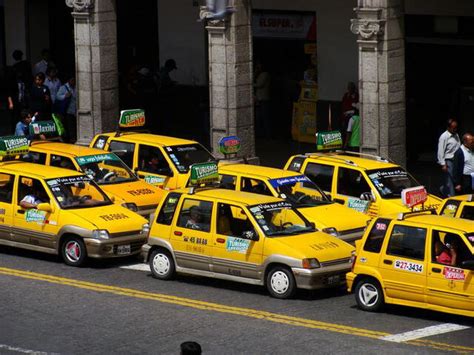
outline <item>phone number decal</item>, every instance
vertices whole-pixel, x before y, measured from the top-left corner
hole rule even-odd
[[[421,273],[423,272],[423,265],[421,264],[414,263],[405,261],[397,260],[396,260],[394,264],[394,267],[397,269],[408,271],[410,272]]]

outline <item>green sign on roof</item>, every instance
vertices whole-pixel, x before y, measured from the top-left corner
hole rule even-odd
[[[28,141],[25,136],[10,136],[6,137],[0,137],[0,156],[9,156],[27,153],[29,149]]]
[[[215,162],[208,162],[204,163],[192,164],[191,169],[190,184],[194,186],[198,186],[203,184],[207,184],[219,181],[218,167]]]

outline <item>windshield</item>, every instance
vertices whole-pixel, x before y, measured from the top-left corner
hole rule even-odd
[[[395,167],[391,168],[371,170],[366,173],[382,197],[383,198],[401,198],[401,193],[403,189],[419,186],[420,184],[411,176],[404,170],[400,167]]]
[[[118,156],[112,153],[108,153],[106,154],[102,154],[78,157],[75,158],[82,171],[92,179],[99,185],[108,184],[114,184],[135,181],[138,179],[136,177]]]
[[[217,160],[201,145],[197,143],[195,144],[169,146],[165,147],[165,151],[166,151],[169,157],[180,173],[186,173],[189,171],[189,167],[193,164],[213,161]]]
[[[311,232],[315,230],[305,218],[296,210],[292,208],[292,204],[283,201],[272,203],[262,204],[251,206],[249,209],[255,219],[267,237],[295,235]]]
[[[268,180],[282,198],[299,208],[319,206],[318,205],[333,203],[331,201],[317,185],[304,175],[294,176]]]
[[[73,176],[69,177],[59,178],[47,180],[47,185],[62,209],[76,209],[109,205],[113,203],[111,201],[89,177],[85,176]]]

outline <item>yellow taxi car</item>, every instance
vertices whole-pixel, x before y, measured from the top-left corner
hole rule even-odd
[[[156,186],[169,189],[175,189],[186,186],[189,176],[189,168],[192,164],[216,160],[211,153],[198,142],[179,138],[130,131],[128,132],[121,132],[105,133],[97,135],[91,142],[90,147],[112,152],[116,153],[138,176],[141,179]]]
[[[138,179],[132,171],[121,161],[119,157],[112,153],[105,153],[101,150],[82,146],[57,142],[39,141],[31,143],[28,154],[24,155],[23,159],[40,164],[65,168],[82,172],[90,177],[113,199],[115,203],[127,208],[147,218],[154,212],[163,194],[163,190]]]
[[[407,172],[401,167],[387,160],[377,156],[366,154],[347,152],[336,152],[332,153],[310,153],[290,157],[285,166],[285,170],[297,171],[306,175],[332,197],[332,200],[359,211],[364,211],[371,217],[387,214],[410,211],[402,202],[401,196],[404,190],[418,187],[422,188],[418,182]],[[439,207],[441,199],[433,195],[428,195],[423,208],[427,209]]]
[[[205,187],[197,189],[169,191],[160,204],[156,213],[157,219],[153,221],[149,239],[142,249],[144,260],[149,263],[153,276],[159,279],[166,280],[172,278],[176,272],[180,273],[210,277],[258,285],[265,285],[272,296],[278,298],[287,298],[292,296],[297,288],[312,289],[345,285],[345,273],[350,270],[353,247],[341,240],[323,232],[316,231],[308,220],[289,203],[278,198],[250,193]],[[203,176],[213,171],[218,179],[217,166],[210,168],[204,164],[198,164]]]
[[[358,306],[365,311],[377,311],[386,303],[416,307],[474,317],[474,225],[472,221],[428,214],[435,211],[416,212],[402,213],[398,216],[379,217],[372,221],[362,240],[356,242],[356,254],[352,271],[347,274],[348,290],[354,292]]]
[[[438,210],[438,214],[444,216],[460,218],[474,220],[474,195],[462,195],[448,198],[444,200]]]
[[[219,166],[220,184],[221,188],[254,193],[271,196],[280,197],[293,204],[309,221],[314,223],[317,229],[335,236],[347,242],[351,242],[362,237],[369,219],[366,215],[331,201],[324,192],[307,177],[300,173],[267,167],[241,164],[231,164]]]
[[[146,219],[123,207],[114,205],[104,192],[86,175],[73,171],[55,167],[44,166],[39,169],[37,164],[15,160],[0,163],[0,244],[52,254],[60,255],[66,264],[73,266],[81,266],[87,258],[115,258],[139,253],[148,236],[149,226]]]

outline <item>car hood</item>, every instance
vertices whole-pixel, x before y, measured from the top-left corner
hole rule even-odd
[[[346,207],[337,203],[328,204],[312,207],[302,208],[298,208],[298,211],[302,213],[310,222],[314,222],[319,230],[330,227],[334,227],[339,231],[348,230],[358,228],[365,227],[370,219],[367,215]]]
[[[163,194],[163,190],[159,188],[139,180],[134,182],[113,184],[107,184],[99,185],[102,189],[109,197],[113,197],[116,199],[116,203],[120,202],[134,203],[138,206],[157,205],[161,199]]]

